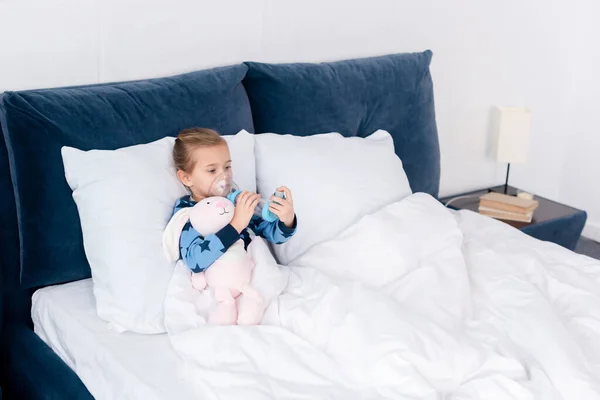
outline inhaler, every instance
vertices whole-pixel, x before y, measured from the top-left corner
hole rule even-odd
[[[235,205],[238,197],[242,192],[231,178],[228,173],[222,173],[216,178],[211,187],[210,192],[211,196],[216,196],[225,197]],[[255,215],[260,217],[264,220],[268,222],[276,221],[279,218],[273,213],[269,209],[271,201],[260,198],[257,203],[254,212]],[[285,194],[282,192],[275,192],[274,195],[280,198],[285,198]]]

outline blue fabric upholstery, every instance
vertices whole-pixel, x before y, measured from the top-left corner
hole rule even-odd
[[[70,281],[90,277],[90,271],[84,252],[80,224],[77,210],[64,176],[60,148],[65,145],[83,149],[111,149],[148,142],[176,133],[183,128],[198,126],[214,128],[225,134],[237,133],[242,128],[253,132],[252,118],[246,93],[241,83],[247,69],[243,64],[153,80],[68,88],[5,93],[2,100],[3,127],[17,199],[17,211],[20,236],[21,282],[26,288]]]
[[[2,365],[5,369],[3,373],[3,389],[7,398],[22,399],[78,399],[94,399],[79,378],[30,328],[21,324],[7,324],[2,336]]]
[[[562,218],[555,219],[545,222],[526,226],[521,229],[524,233],[540,240],[549,241],[560,245],[570,250],[575,250],[576,247],[587,219],[587,214],[584,210],[579,212]]]
[[[426,192],[437,197],[440,177],[440,155],[435,116],[432,82],[428,67],[433,53],[426,51],[421,53],[393,55],[321,64],[277,64],[247,63],[249,70],[244,82],[250,100],[256,133],[270,132],[283,134],[308,135],[335,131],[347,136],[367,136],[379,129],[385,129],[393,136],[396,152],[402,160],[413,192]]]
[[[9,171],[7,151],[3,140],[0,140],[0,265],[2,269],[0,277],[2,284],[1,294],[4,299],[2,313],[7,320],[18,320],[25,323],[29,320],[30,304],[30,292],[19,288],[19,242],[15,204],[13,190]]]

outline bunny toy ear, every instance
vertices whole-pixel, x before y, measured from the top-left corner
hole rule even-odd
[[[192,207],[188,207],[182,209],[175,213],[167,225],[163,233],[162,242],[163,250],[166,256],[169,261],[176,261],[179,257],[180,253],[179,248],[179,241],[181,233],[185,225],[189,220],[189,215]]]

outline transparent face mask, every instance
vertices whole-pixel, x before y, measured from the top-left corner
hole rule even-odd
[[[229,198],[230,194],[234,193],[239,191],[239,187],[233,181],[228,173],[224,172],[217,176],[213,182],[209,190],[210,196],[217,196]]]

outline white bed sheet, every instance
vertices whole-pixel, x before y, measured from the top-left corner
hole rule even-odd
[[[119,334],[111,331],[106,323],[98,317],[96,313],[91,279],[44,288],[37,291],[33,296],[32,315],[35,332],[77,373],[93,396],[97,399],[185,399],[193,397],[184,381],[185,372],[181,360],[172,348],[166,334],[158,335],[144,335],[126,332]]]
[[[90,280],[40,290],[35,294],[32,313],[36,332],[75,370],[96,398],[293,399],[433,399],[473,400],[490,399],[600,399],[600,262],[532,238],[497,221],[469,212],[450,213],[431,197],[419,193],[366,217],[330,241],[321,243],[291,263],[288,286],[277,299],[275,318],[268,327],[225,327],[195,326],[170,330],[171,335],[114,334],[96,315]],[[192,303],[166,301],[167,328],[181,327],[182,310],[195,309]]]

